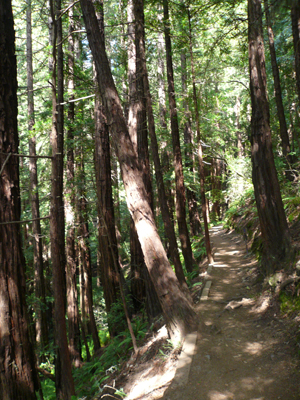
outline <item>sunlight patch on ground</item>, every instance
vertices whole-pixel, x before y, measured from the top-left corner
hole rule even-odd
[[[214,268],[226,268],[229,266],[226,264],[220,264],[217,262],[214,263]]]
[[[168,369],[166,365],[165,371],[162,375],[158,374],[147,378],[147,375],[151,375],[152,367],[145,371],[139,380],[133,387],[129,394],[126,396],[126,400],[131,400],[140,399],[159,388],[163,386],[167,388],[168,384],[170,384],[174,377],[176,370],[175,368]]]
[[[245,347],[244,352],[245,352],[252,355],[260,355],[263,349],[263,345],[258,342],[254,342],[252,343],[248,342]]]
[[[272,379],[263,379],[259,377],[246,377],[248,378],[243,378],[241,381],[241,385],[243,389],[243,390],[247,390],[250,391],[259,388],[263,389],[264,386],[269,386],[275,381]]]
[[[234,398],[234,394],[226,391],[225,393],[222,393],[218,391],[210,391],[208,394],[208,399],[211,400],[233,400]]]

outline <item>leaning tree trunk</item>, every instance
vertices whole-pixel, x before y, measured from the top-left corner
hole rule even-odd
[[[170,34],[168,0],[163,0],[164,18],[164,30],[166,51],[167,76],[171,127],[174,163],[176,191],[176,214],[177,218],[179,235],[182,247],[182,251],[185,261],[185,267],[190,273],[193,269],[194,259],[190,239],[186,221],[186,217],[185,202],[186,204],[182,159],[180,144],[180,139],[178,119],[175,94],[174,76],[173,71],[172,50]]]
[[[139,135],[143,135],[143,130],[137,128],[141,128],[141,120],[144,113],[144,109],[142,101],[138,94],[137,59],[137,51],[135,25],[134,6],[133,0],[129,0],[127,6],[128,32],[128,52],[127,50],[128,59],[128,128],[131,140],[138,155],[139,154],[140,140]],[[130,274],[131,292],[135,313],[143,307],[146,301],[146,283],[144,279],[143,273],[145,266],[144,258],[143,254],[134,223],[133,219],[131,217],[130,228],[130,244],[131,266]],[[152,199],[152,195],[147,191],[147,193]]]
[[[269,119],[269,105],[267,97],[266,84],[266,75],[263,36],[262,19],[261,0],[248,0],[248,30],[249,52],[250,82],[252,111],[251,128],[251,142],[252,176],[259,219],[263,243],[262,265],[267,273],[271,273],[278,267],[282,267],[284,261],[288,260],[292,253],[290,236],[283,206],[277,174],[274,162],[271,139],[271,133]]]
[[[20,204],[19,169],[18,158],[10,155],[18,152],[17,109],[17,78],[15,48],[15,37],[12,10],[10,0],[0,3],[0,101],[0,304],[0,399],[11,400],[21,399],[26,400],[36,400],[35,391],[38,387],[34,351],[29,339],[27,308],[25,294],[25,261],[22,251],[20,224],[11,222],[20,220],[21,209]]]
[[[183,270],[179,255],[176,239],[174,227],[171,219],[166,197],[162,172],[155,129],[155,125],[152,104],[146,61],[145,41],[144,20],[143,0],[135,0],[135,10],[136,20],[139,25],[138,30],[140,31],[138,36],[140,41],[139,50],[139,58],[141,61],[141,73],[143,77],[143,84],[145,93],[148,119],[148,125],[151,142],[152,157],[154,162],[159,201],[166,234],[170,245],[170,252],[171,258],[174,264],[174,267],[177,278],[185,291],[187,292],[187,287]]]
[[[137,123],[137,149],[138,157],[142,170],[142,176],[150,206],[153,212],[153,201],[152,186],[149,155],[148,142],[147,115],[146,109],[147,107],[147,99],[145,95],[144,80],[144,64],[143,60],[145,45],[143,1],[139,0],[133,0],[134,9],[135,29],[136,59],[136,78],[137,100],[137,113],[136,117]],[[146,308],[148,317],[152,318],[161,313],[161,307],[144,261],[143,259],[142,279],[145,283],[146,297]]]
[[[123,277],[119,260],[117,234],[121,230],[116,228],[115,217],[115,210],[113,198],[111,163],[111,154],[109,133],[109,129],[103,106],[101,102],[100,93],[98,86],[97,74],[94,70],[95,96],[95,151],[94,155],[96,183],[98,204],[99,234],[100,269],[100,273],[107,313],[109,313],[113,305],[119,301],[121,297],[121,285],[125,285],[125,280]],[[98,2],[100,6],[96,14],[100,31],[104,38],[104,19],[103,0]],[[108,318],[108,326],[111,337],[116,336],[120,331],[119,323],[113,318]],[[116,180],[118,183],[118,176]],[[117,173],[117,167],[115,172]]]
[[[27,35],[27,89],[28,93],[27,97],[28,101],[28,130],[30,135],[29,144],[29,155],[32,156],[29,160],[31,208],[33,221],[32,225],[33,231],[34,262],[35,274],[34,281],[36,302],[35,303],[35,312],[36,316],[35,321],[37,350],[41,361],[45,360],[45,353],[48,343],[48,326],[45,308],[45,287],[43,265],[42,242],[39,205],[38,184],[36,153],[36,138],[34,134],[34,123],[35,125],[34,110],[33,81],[32,43],[31,8],[31,0],[28,0],[27,5],[26,19]]]
[[[98,81],[112,136],[112,140],[120,165],[124,184],[126,192],[127,204],[134,221],[142,248],[148,270],[161,304],[170,336],[174,340],[181,340],[187,333],[196,329],[197,319],[194,309],[181,290],[179,283],[170,265],[158,234],[153,213],[148,200],[143,182],[141,168],[129,135],[121,104],[109,66],[109,62],[105,50],[104,42],[101,36],[93,5],[91,0],[80,0],[89,42],[96,66]]]

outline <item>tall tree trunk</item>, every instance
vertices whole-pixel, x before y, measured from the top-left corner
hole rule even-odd
[[[181,150],[180,147],[180,140],[178,120],[176,104],[174,80],[172,56],[172,51],[170,33],[168,0],[163,0],[164,18],[164,30],[166,49],[167,78],[168,82],[168,87],[169,103],[171,124],[172,140],[174,161],[176,192],[176,212],[179,234],[182,247],[182,251],[185,261],[185,267],[190,273],[193,269],[194,259],[190,239],[186,221],[185,198],[185,192],[183,171]]]
[[[80,367],[81,358],[80,326],[78,304],[77,279],[77,265],[75,247],[75,211],[74,207],[75,203],[74,172],[74,130],[75,112],[74,93],[74,33],[75,27],[73,13],[73,6],[68,10],[69,20],[68,55],[68,89],[69,99],[68,110],[67,151],[67,173],[65,210],[67,227],[66,248],[66,279],[67,301],[68,331],[69,345],[69,349],[72,362],[76,367]]]
[[[236,97],[235,112],[235,117],[236,115],[235,124],[236,129],[237,145],[237,157],[239,157],[239,158],[243,156],[243,152],[242,137],[241,133],[240,116],[240,109],[241,105],[240,98],[239,96]]]
[[[52,150],[52,179],[51,198],[50,221],[51,254],[52,262],[53,286],[54,299],[55,343],[57,347],[56,356],[55,374],[56,380],[56,395],[58,399],[70,400],[75,393],[74,384],[72,376],[70,356],[68,348],[65,314],[65,297],[64,261],[65,257],[62,253],[62,227],[63,201],[62,197],[63,189],[63,130],[57,130],[62,128],[61,121],[62,115],[58,122],[58,117],[61,106],[56,105],[59,97],[62,104],[61,95],[57,97],[56,88],[56,75],[57,59],[56,44],[58,37],[57,21],[55,19],[55,12],[53,0],[50,0],[51,17],[53,22],[52,47],[52,129],[50,139]],[[58,11],[61,4],[57,3]],[[62,83],[61,78],[58,82]]]
[[[111,152],[108,126],[104,108],[101,102],[96,70],[94,76],[96,89],[95,102],[95,171],[97,186],[98,209],[99,227],[99,248],[101,255],[100,272],[106,307],[106,311],[109,313],[113,304],[120,300],[121,285],[125,285],[125,280],[121,281],[123,277],[119,262],[118,245],[116,230],[114,202],[113,203],[111,162]],[[97,13],[98,25],[101,33],[105,38],[104,25],[104,19],[103,0],[98,2],[100,6]],[[109,332],[111,336],[118,335],[120,327],[115,322],[108,319]],[[119,177],[116,177],[117,182]]]
[[[142,108],[141,103],[138,97],[137,78],[137,67],[136,63],[137,59],[136,48],[134,12],[134,0],[129,0],[127,6],[128,34],[128,48],[127,52],[128,56],[128,126],[130,137],[138,155],[138,133],[138,118],[139,108]],[[145,266],[143,254],[138,238],[133,219],[131,217],[130,228],[130,243],[131,265],[130,277],[131,285],[131,290],[135,311],[141,308],[145,302],[146,298],[146,288],[143,274],[143,270]]]
[[[18,158],[10,155],[18,152],[17,109],[17,77],[15,47],[15,38],[11,1],[0,2],[0,77],[0,208],[0,346],[0,398],[7,400],[36,400],[35,391],[38,387],[34,351],[29,339],[28,319],[25,292],[25,261],[22,251],[20,224],[11,224],[12,221],[20,221],[21,208],[20,203],[19,170]]]
[[[40,220],[38,185],[37,167],[36,154],[36,139],[34,133],[34,126],[35,122],[34,115],[33,77],[32,48],[31,8],[31,0],[27,0],[27,9],[26,13],[27,27],[27,64],[28,118],[28,130],[30,135],[29,144],[29,154],[34,157],[29,159],[30,181],[30,188],[31,204],[32,218],[33,240],[35,277],[34,281],[36,302],[35,307],[36,320],[35,318],[36,339],[38,354],[46,350],[48,343],[48,326],[45,308],[45,287],[43,267],[42,240]],[[41,355],[40,359],[45,358]]]
[[[273,31],[272,26],[269,7],[269,0],[264,0],[265,12],[268,33],[269,45],[271,60],[272,69],[274,82],[275,96],[277,111],[278,121],[279,119],[281,143],[283,154],[286,159],[289,163],[292,161],[289,155],[290,151],[290,144],[288,132],[283,105],[282,98],[279,70],[277,63]]]
[[[222,191],[221,183],[221,169],[220,160],[217,158],[212,158],[211,165],[211,187],[213,203],[212,208],[212,219],[215,221],[220,221],[221,217],[220,201],[221,197],[221,189]]]
[[[197,323],[197,319],[194,309],[181,290],[179,283],[169,263],[157,231],[155,224],[154,216],[148,201],[142,177],[141,168],[129,135],[121,104],[109,66],[103,39],[100,33],[94,9],[91,0],[80,0],[81,5],[91,50],[95,61],[99,85],[103,102],[111,131],[113,144],[119,160],[126,193],[128,208],[134,220],[145,259],[146,264],[163,310],[164,316],[170,336],[174,340],[181,340],[186,333],[195,330]]]
[[[100,104],[99,93],[97,94],[95,104],[95,168],[97,187],[99,227],[99,247],[101,256],[100,265],[101,282],[103,288],[106,310],[109,313],[113,304],[117,302],[120,298],[119,277],[115,270],[114,259],[118,260],[118,250],[115,227],[114,216],[114,211],[112,195],[111,167],[110,164],[110,148],[108,127],[106,123],[106,119],[103,113],[103,106]],[[118,326],[114,326],[109,319],[109,329],[111,336],[115,336],[118,332]],[[110,243],[108,235],[109,233],[112,243]],[[121,270],[119,264],[117,269]]]
[[[294,46],[295,64],[296,80],[297,90],[299,102],[298,107],[300,106],[300,5],[298,0],[291,0],[291,18],[292,24],[293,44]]]
[[[205,174],[203,160],[203,153],[201,141],[200,124],[198,104],[196,89],[196,81],[194,67],[193,51],[192,40],[192,32],[190,11],[188,8],[189,32],[189,42],[191,62],[192,76],[193,92],[193,96],[195,111],[195,115],[197,135],[198,148],[199,166],[200,184],[200,188],[202,208],[202,213],[204,225],[205,235],[205,239],[206,251],[208,259],[209,264],[212,264],[214,262],[211,249],[210,238],[209,233],[206,203],[205,188]]]
[[[185,155],[185,166],[188,168],[192,175],[195,175],[194,166],[193,145],[193,134],[191,124],[191,113],[189,109],[187,97],[187,78],[186,55],[184,49],[181,54],[181,61],[182,87],[184,99],[183,101],[185,118],[184,131]],[[190,221],[190,227],[191,235],[194,236],[202,234],[202,230],[198,208],[197,200],[195,191],[190,189],[191,188],[186,188],[186,193],[188,204],[189,215]]]
[[[168,142],[163,138],[168,136],[168,131],[166,119],[167,114],[165,89],[164,74],[165,69],[164,62],[165,53],[164,38],[163,32],[160,30],[158,33],[157,49],[158,53],[157,69],[158,87],[159,114],[160,116],[161,137],[160,144],[160,152],[162,160],[161,165],[161,171],[163,175],[170,173],[171,160],[171,153],[168,148]],[[172,185],[172,181],[170,179],[163,182],[165,189],[165,196],[167,200],[167,204],[169,208],[169,213],[171,220],[172,224],[174,225],[174,221],[175,203],[173,193]],[[158,19],[162,24],[162,7],[160,4],[159,7]],[[171,244],[168,245],[171,251]],[[150,100],[151,100],[150,90],[149,92]],[[150,130],[150,121],[149,123],[149,132]],[[174,231],[174,226],[172,228]]]
[[[138,157],[142,170],[142,176],[150,206],[153,212],[153,200],[151,176],[148,143],[147,114],[146,110],[147,104],[147,100],[145,95],[144,80],[144,67],[143,58],[145,51],[144,17],[143,6],[143,1],[139,0],[133,0],[134,6],[135,32],[136,56],[136,73],[137,95],[137,149]],[[147,315],[150,317],[154,317],[160,313],[161,313],[161,307],[144,261],[144,257],[143,256],[142,278],[145,284],[146,296],[146,305]]]
[[[91,333],[94,346],[94,351],[100,350],[100,343],[96,324],[93,309],[92,282],[92,276],[91,259],[89,239],[88,214],[85,186],[85,175],[83,153],[83,147],[81,144],[76,158],[80,160],[78,167],[78,178],[80,182],[78,192],[78,219],[79,223],[78,236],[78,248],[80,261],[81,275],[81,299],[82,321],[87,334]]]
[[[137,1],[135,0],[135,8],[136,20],[139,24],[140,35],[139,59],[141,60],[141,73],[143,77],[144,92],[145,92],[149,131],[151,142],[152,157],[154,162],[156,181],[158,189],[158,194],[162,216],[166,233],[170,246],[170,255],[173,262],[177,278],[183,289],[187,292],[187,287],[179,255],[175,233],[173,224],[171,219],[166,196],[158,148],[152,104],[146,61],[145,41],[144,20],[144,6],[141,0]]]
[[[291,240],[283,207],[278,179],[274,162],[271,139],[271,133],[269,119],[269,106],[266,89],[266,76],[262,22],[261,0],[248,0],[248,30],[249,52],[250,84],[252,109],[251,130],[251,155],[253,168],[252,173],[255,195],[263,243],[263,251],[262,264],[267,273],[271,273],[278,267],[282,267],[282,263],[291,257]]]

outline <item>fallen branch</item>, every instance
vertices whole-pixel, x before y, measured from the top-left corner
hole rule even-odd
[[[296,283],[300,281],[300,277],[289,277],[284,281],[277,285],[275,291],[276,296],[278,296],[285,287],[293,283],[295,284]]]

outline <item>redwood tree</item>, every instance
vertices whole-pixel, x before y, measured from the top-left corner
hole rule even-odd
[[[278,179],[273,156],[271,137],[269,107],[266,88],[266,74],[263,37],[262,19],[261,0],[248,0],[248,30],[249,52],[250,82],[252,111],[251,126],[251,147],[252,169],[252,177],[263,243],[263,250],[262,263],[263,267],[268,274],[272,272],[291,256],[291,240],[283,206]]]
[[[52,127],[50,140],[52,151],[52,182],[51,193],[50,226],[51,254],[52,261],[53,283],[54,305],[55,334],[56,354],[55,376],[56,380],[56,393],[57,399],[69,400],[75,393],[74,382],[73,382],[70,357],[68,346],[65,313],[65,280],[64,269],[65,265],[64,242],[64,228],[63,193],[63,116],[61,111],[63,99],[62,98],[62,87],[63,81],[60,68],[58,76],[58,95],[56,90],[57,84],[57,58],[59,61],[59,66],[63,67],[61,63],[62,59],[60,52],[61,40],[59,41],[59,57],[57,57],[57,34],[61,32],[61,29],[57,29],[57,21],[55,17],[57,10],[54,5],[54,0],[50,0],[51,13],[51,17],[53,21],[52,44]],[[60,11],[60,3],[58,2],[57,6]],[[61,18],[58,24],[61,24]]]
[[[277,109],[277,114],[279,122],[280,130],[280,135],[282,142],[281,144],[284,157],[291,163],[291,157],[289,156],[290,150],[290,144],[285,116],[283,103],[282,99],[282,95],[280,79],[279,70],[277,62],[275,46],[274,39],[274,34],[271,21],[271,18],[268,0],[264,0],[265,12],[268,34],[272,69],[274,82],[275,96],[276,103]]]
[[[133,218],[136,227],[148,270],[159,299],[170,336],[175,340],[182,339],[187,332],[195,331],[197,324],[196,314],[191,304],[181,290],[180,285],[170,265],[158,234],[153,213],[150,206],[143,181],[141,167],[135,150],[130,139],[120,100],[114,83],[105,49],[104,42],[100,32],[92,0],[80,0],[89,42],[96,67],[99,86],[103,103],[105,107],[113,143],[119,161],[126,194],[128,208]]]
[[[45,306],[45,287],[43,265],[42,242],[39,202],[38,187],[38,182],[36,152],[36,138],[34,132],[34,126],[35,122],[34,109],[33,82],[33,68],[32,45],[31,3],[31,0],[27,0],[26,21],[26,34],[27,38],[26,43],[27,55],[26,53],[27,63],[27,79],[28,129],[30,135],[29,142],[29,155],[31,156],[29,160],[30,180],[30,187],[31,207],[33,223],[32,224],[33,233],[34,265],[35,272],[34,282],[36,299],[34,308],[36,316],[35,320],[36,336],[36,341],[38,353],[44,352],[48,344],[48,327]],[[45,357],[41,355],[41,360]]]
[[[185,267],[190,273],[193,269],[194,259],[190,239],[186,221],[186,213],[185,206],[186,202],[184,181],[182,159],[180,144],[180,139],[178,119],[176,102],[175,91],[171,42],[168,0],[163,0],[164,20],[164,30],[166,50],[167,77],[168,85],[169,106],[170,112],[171,128],[173,151],[175,176],[176,192],[176,214],[177,218],[179,235],[182,247],[182,251],[185,261]]]
[[[15,48],[15,37],[12,10],[10,0],[0,3],[0,115],[0,399],[11,400],[36,400],[37,378],[33,349],[29,339],[27,308],[25,296],[25,261],[22,251],[20,224],[11,222],[20,220],[20,195],[18,158],[11,155],[18,152],[17,107],[17,78]]]

